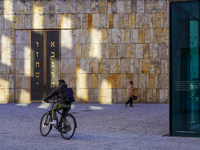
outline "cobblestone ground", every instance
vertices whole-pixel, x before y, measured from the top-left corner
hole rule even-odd
[[[43,114],[50,109],[50,104],[42,103],[33,103],[29,104],[0,104],[0,150],[41,150],[46,149],[87,150],[110,150],[114,149],[125,150],[166,150],[193,150],[200,149],[200,138],[192,138],[176,137],[162,136],[167,134],[169,129],[168,124],[168,104],[135,104],[133,108],[124,106],[124,104],[102,105],[104,104],[84,104],[76,103],[72,106],[72,110],[70,111],[76,118],[78,126],[74,136],[69,140],[64,140],[56,129],[52,129],[49,135],[46,137],[40,136],[39,126],[40,120]]]

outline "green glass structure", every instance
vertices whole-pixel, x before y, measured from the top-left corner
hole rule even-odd
[[[170,135],[175,136],[181,136],[200,137],[200,53],[199,44],[200,40],[199,36],[200,22],[200,1],[182,1],[184,2],[178,1],[171,1],[170,4]]]

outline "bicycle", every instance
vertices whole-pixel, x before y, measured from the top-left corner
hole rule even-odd
[[[59,120],[57,117],[57,124],[55,125],[51,125],[50,123],[52,120],[52,112],[51,110],[47,112],[42,116],[40,123],[40,132],[42,136],[47,136],[50,132],[52,130],[52,126],[53,126],[60,132],[62,137],[67,140],[69,140],[74,134],[77,127],[77,125],[75,117],[71,114],[68,113],[68,114],[64,116],[63,112],[57,111],[57,114],[60,114]],[[52,106],[51,108],[57,103],[53,101],[47,101],[47,102],[52,104]]]

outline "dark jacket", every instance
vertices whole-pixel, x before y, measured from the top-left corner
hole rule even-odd
[[[58,103],[63,104],[72,104],[68,102],[64,102],[63,99],[63,92],[62,94],[63,89],[67,87],[67,84],[63,83],[61,84],[56,88],[48,95],[44,98],[44,102],[45,101],[51,98],[56,95],[57,95],[57,97],[58,99],[57,98]]]

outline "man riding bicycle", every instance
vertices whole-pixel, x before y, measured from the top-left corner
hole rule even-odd
[[[58,103],[52,108],[53,121],[51,122],[49,123],[53,125],[57,124],[57,120],[56,111],[63,109],[64,116],[65,114],[66,116],[71,108],[71,103],[69,102],[65,102],[64,99],[63,92],[62,94],[63,89],[67,87],[67,85],[63,79],[60,80],[58,80],[59,84],[58,82],[58,87],[54,89],[51,93],[44,98],[42,99],[46,102],[49,99],[56,95],[57,95],[58,99],[57,100]]]

